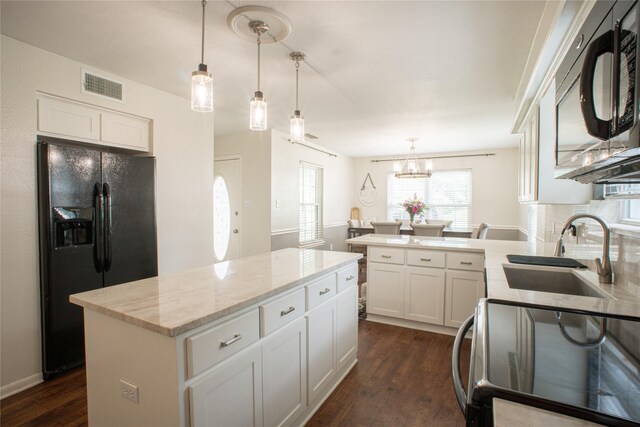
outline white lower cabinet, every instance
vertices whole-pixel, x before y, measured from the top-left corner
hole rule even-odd
[[[448,270],[446,274],[446,294],[445,299],[446,303],[445,312],[445,326],[455,327],[459,327],[474,311],[479,299],[484,297],[485,292],[484,275],[482,272],[460,271]]]
[[[307,407],[307,360],[306,349],[307,345],[306,322],[305,317],[300,317],[265,338],[262,347],[263,389],[263,418],[265,426],[291,426]]]
[[[299,425],[310,416],[356,361],[358,332],[357,287],[353,278],[357,271],[355,264],[264,302],[259,306],[219,324],[185,337],[186,373],[190,424],[194,427],[207,426],[233,427],[258,426],[269,427]]]
[[[259,344],[245,350],[229,360],[221,363],[203,378],[188,388],[189,392],[191,421],[191,425],[198,426],[243,427],[263,425],[262,412],[262,374],[261,349]]]
[[[357,350],[358,328],[358,310],[357,306],[358,290],[357,286],[352,286],[338,295],[336,299],[336,322],[337,332],[336,337],[337,359],[337,369],[340,373],[356,356]]]
[[[333,299],[308,312],[307,317],[307,333],[308,343],[307,347],[308,367],[308,400],[309,404],[315,401],[322,393],[327,386],[331,381],[336,372],[336,301]]]
[[[417,250],[407,250],[407,265],[397,265],[401,257],[398,253],[393,259],[394,263],[385,263],[381,255],[375,262],[369,261],[367,268],[368,293],[367,306],[367,313],[450,327],[459,327],[474,310],[478,300],[484,296],[484,255],[476,252],[448,251],[424,251],[424,256]],[[416,264],[424,264],[437,267],[420,267]]]
[[[439,324],[443,324],[444,316],[444,308],[442,302],[444,300],[445,278],[445,271],[442,269],[417,267],[405,267],[405,285],[404,318],[417,321]]]
[[[403,317],[404,311],[404,265],[385,264],[374,262],[369,262],[367,269],[367,278],[368,282],[367,289],[368,294],[367,299],[367,310],[369,313],[395,317]]]

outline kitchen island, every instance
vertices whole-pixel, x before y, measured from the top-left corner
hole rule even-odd
[[[89,423],[93,426],[226,425],[303,425],[357,362],[357,264],[360,254],[299,249],[284,249],[273,252],[73,295],[69,299],[84,308],[87,384]]]

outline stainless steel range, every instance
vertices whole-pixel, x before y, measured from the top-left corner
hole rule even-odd
[[[612,426],[640,426],[640,319],[591,313],[566,309],[560,310],[550,308],[483,299],[479,303],[475,316],[470,317],[460,329],[454,345],[452,364],[454,387],[468,426],[493,426],[492,403],[493,398],[505,399]],[[459,367],[460,350],[465,334],[472,326],[473,332],[470,367],[467,394],[463,388]]]

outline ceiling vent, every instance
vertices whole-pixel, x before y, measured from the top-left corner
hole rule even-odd
[[[94,73],[83,70],[82,77],[82,92],[108,98],[109,99],[124,102],[123,95],[123,89],[124,87],[122,83],[103,77]]]

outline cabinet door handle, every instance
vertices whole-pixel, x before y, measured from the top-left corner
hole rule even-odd
[[[286,310],[284,310],[280,312],[281,317],[285,316],[294,311],[295,309],[295,307],[291,306]]]
[[[392,257],[389,255],[381,255],[381,257],[386,259],[390,259]]]
[[[242,335],[236,333],[232,338],[226,341],[221,341],[220,343],[220,347],[222,348],[227,347],[240,340],[241,338],[242,340]]]
[[[421,261],[430,262],[432,261],[431,258],[420,258]]]
[[[323,295],[326,294],[332,290],[330,288],[326,288],[322,290],[319,293],[319,295]]]
[[[474,263],[467,261],[460,261],[460,264],[465,265],[471,265]]]
[[[352,280],[356,277],[352,275],[348,277],[347,276],[346,281],[348,281]]]

